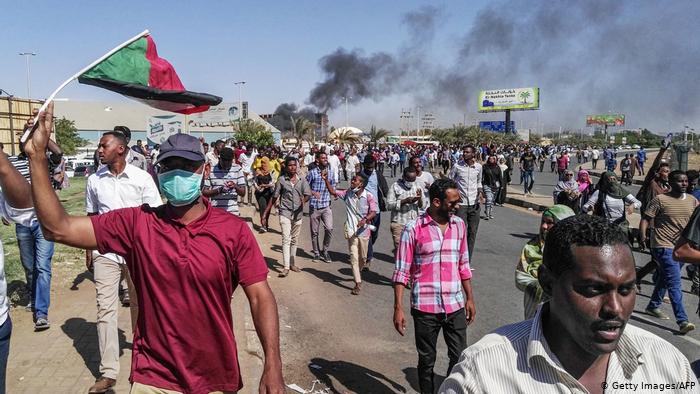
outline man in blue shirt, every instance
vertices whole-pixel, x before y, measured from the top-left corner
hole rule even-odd
[[[641,175],[645,175],[644,170],[644,164],[647,159],[646,156],[646,152],[645,150],[642,146],[638,151],[636,155],[637,159],[637,166],[639,170]]]
[[[330,264],[331,259],[328,253],[328,249],[330,245],[333,228],[333,215],[332,217],[330,194],[322,176],[323,171],[328,173],[327,179],[334,188],[337,182],[332,172],[328,171],[328,162],[327,155],[320,151],[316,153],[315,164],[317,165],[309,172],[306,179],[311,188],[311,198],[309,204],[310,228],[312,241],[313,255],[313,260],[317,261],[321,260]],[[323,223],[324,232],[323,247],[319,249],[319,225]]]

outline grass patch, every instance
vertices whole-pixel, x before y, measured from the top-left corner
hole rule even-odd
[[[8,283],[17,283],[17,281],[25,282],[25,274],[20,260],[14,225],[5,226],[3,224],[0,228],[0,238],[3,243],[5,254],[5,268],[6,278]],[[61,280],[60,274],[57,279],[56,274],[65,271],[73,272],[84,269],[84,250],[74,248],[59,244],[56,244],[52,262],[55,279]],[[85,188],[86,178],[71,178],[69,188],[62,190],[59,194],[59,199],[69,214],[78,215],[85,215]]]

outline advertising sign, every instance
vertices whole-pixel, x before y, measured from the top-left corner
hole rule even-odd
[[[605,114],[603,115],[588,115],[586,118],[586,126],[592,126],[596,125],[599,126],[625,126],[625,115],[621,114]]]
[[[224,127],[231,126],[233,122],[238,121],[240,114],[238,107],[239,103],[229,103],[210,107],[207,111],[189,115],[189,125],[195,127]],[[247,102],[243,102],[243,108],[247,107]]]
[[[157,116],[149,117],[147,121],[147,138],[150,144],[162,144],[170,136],[182,132],[183,116],[181,115],[165,115],[161,116]]]
[[[495,132],[505,132],[506,126],[506,121],[480,121],[479,124],[480,129]],[[516,132],[515,121],[510,121],[510,131],[514,133]]]
[[[535,110],[539,109],[539,88],[533,87],[528,88],[502,89],[480,91],[478,98],[478,112],[493,112],[509,110]]]

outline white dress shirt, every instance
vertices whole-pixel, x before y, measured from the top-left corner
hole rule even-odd
[[[9,222],[13,222],[28,227],[34,224],[36,217],[33,208],[19,209],[13,208],[6,202],[2,193],[0,193],[0,216]],[[2,242],[0,240],[0,325],[4,324],[9,314],[9,299],[7,296],[7,284],[4,267],[4,258],[5,254]]]
[[[462,161],[453,167],[449,174],[449,178],[454,180],[457,184],[461,199],[461,204],[467,206],[471,206],[478,203],[478,191],[483,188],[482,181],[483,170],[481,164],[476,162],[470,166],[466,162]]]
[[[466,393],[539,393],[588,393],[585,387],[566,371],[557,357],[551,350],[544,336],[541,318],[543,307],[540,307],[534,319],[528,320],[499,328],[465,350],[438,392],[447,394]],[[610,354],[605,381],[605,393],[659,392],[688,393],[700,393],[697,380],[687,359],[674,346],[655,335],[628,323],[618,343],[617,349]],[[676,384],[690,382],[685,389],[680,387],[660,389],[641,384]]]
[[[162,205],[162,199],[153,179],[150,174],[128,163],[123,172],[115,176],[109,170],[108,166],[104,165],[99,168],[97,172],[89,176],[86,185],[86,212],[89,214],[93,213],[102,214],[116,209],[136,207],[146,204],[155,207]],[[123,258],[115,254],[105,254],[103,256],[120,263],[124,263]],[[93,250],[93,256],[100,256],[99,252]]]

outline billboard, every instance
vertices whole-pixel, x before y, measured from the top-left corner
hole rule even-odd
[[[625,115],[621,114],[606,114],[604,115],[588,115],[586,118],[586,126],[592,126],[596,125],[599,126],[625,126]]]
[[[486,130],[494,132],[505,132],[506,126],[506,121],[479,121],[479,129]],[[514,133],[516,132],[515,121],[510,121],[510,131]]]
[[[164,115],[162,116],[153,116],[148,118],[147,123],[146,135],[149,142],[153,144],[162,144],[170,136],[182,132],[182,126],[184,117],[181,115]]]
[[[495,112],[509,110],[535,110],[539,109],[539,88],[533,87],[527,88],[504,89],[488,90],[479,91],[478,102],[478,112]]]
[[[233,104],[223,104],[210,107],[207,111],[189,115],[188,122],[190,126],[197,127],[222,127],[231,126],[233,122],[238,121],[241,112],[238,107],[239,103]],[[247,116],[247,102],[243,102],[244,116],[244,120]]]

